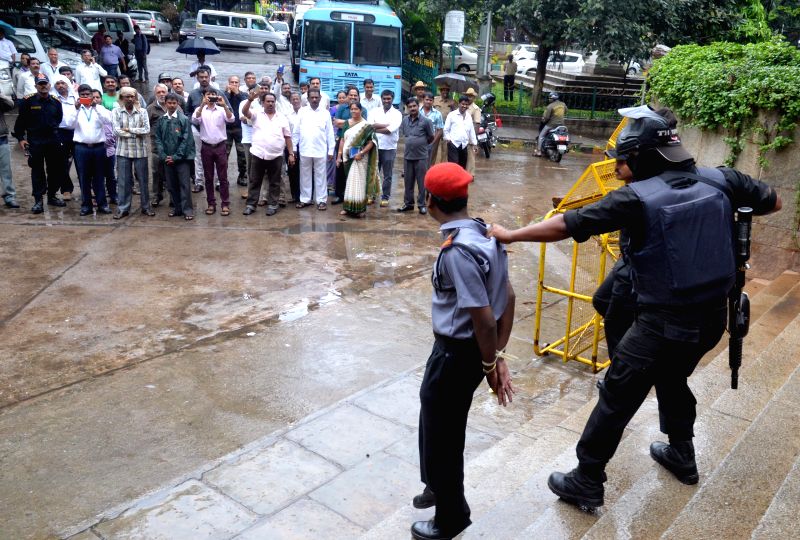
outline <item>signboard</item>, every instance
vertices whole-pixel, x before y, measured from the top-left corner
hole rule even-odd
[[[446,13],[444,28],[444,41],[447,42],[459,43],[463,42],[464,32],[465,12],[461,11],[450,11]]]

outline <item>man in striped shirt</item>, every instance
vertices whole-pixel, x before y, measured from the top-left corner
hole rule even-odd
[[[138,93],[133,87],[124,87],[119,92],[122,106],[112,109],[112,122],[117,140],[116,152],[118,188],[118,208],[114,218],[119,219],[128,216],[132,205],[133,169],[141,180],[140,185],[140,204],[142,214],[149,216],[156,215],[150,207],[148,184],[148,148],[150,127],[147,111],[139,106]]]

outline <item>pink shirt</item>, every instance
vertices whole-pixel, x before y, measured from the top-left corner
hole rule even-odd
[[[226,123],[231,123],[236,119],[233,115],[228,119],[223,107],[215,106],[212,110],[204,105],[199,120],[193,112],[192,117],[192,122],[199,126],[201,140],[206,143],[214,145],[227,140]]]
[[[286,137],[291,137],[291,132],[288,119],[281,113],[275,112],[271,119],[266,112],[260,111],[255,116],[253,122],[253,132],[250,153],[264,160],[271,160],[283,155],[283,152],[286,147]]]

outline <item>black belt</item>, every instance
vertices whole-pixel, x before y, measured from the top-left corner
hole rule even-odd
[[[213,143],[208,143],[204,141],[202,141],[202,145],[212,148],[215,148],[223,144],[225,144],[226,141],[220,141],[222,142],[211,144]]]
[[[77,142],[76,140],[75,144],[90,148],[94,148],[96,147],[103,146],[106,144],[103,142],[93,143],[89,143]]]

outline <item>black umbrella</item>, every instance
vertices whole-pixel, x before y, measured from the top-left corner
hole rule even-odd
[[[463,93],[470,88],[476,91],[478,90],[478,86],[477,82],[467,78],[463,75],[459,73],[444,73],[435,77],[434,82],[438,85],[436,86],[444,85],[448,86],[453,92],[459,93]]]
[[[221,52],[215,43],[202,37],[197,37],[188,39],[179,45],[176,51],[185,54],[196,55],[200,53],[207,55],[219,54]]]

